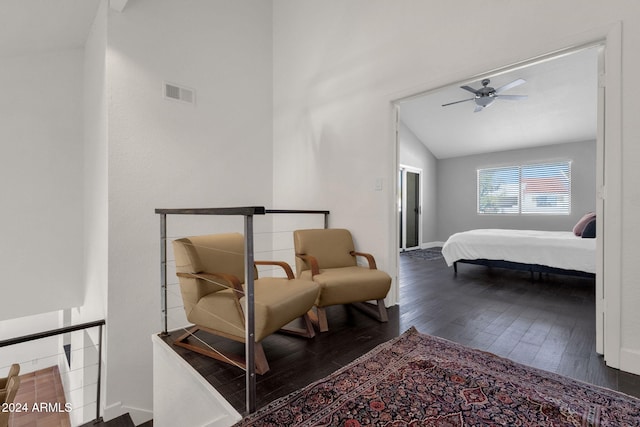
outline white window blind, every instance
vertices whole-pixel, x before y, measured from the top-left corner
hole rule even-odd
[[[479,214],[545,214],[568,215],[571,210],[571,161],[481,169],[477,170],[477,210]]]

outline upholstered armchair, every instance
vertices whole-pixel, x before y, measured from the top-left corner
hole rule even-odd
[[[244,237],[237,233],[187,237],[174,240],[173,246],[183,302],[187,320],[195,325],[188,333],[176,340],[175,344],[213,358],[245,368],[243,355],[224,353],[198,344],[197,339],[189,338],[199,330],[240,342],[245,342],[245,320],[244,309],[246,305],[244,283]],[[282,262],[256,261],[257,265],[273,264],[284,268],[287,278],[266,277],[257,279],[257,271],[254,267],[255,359],[257,373],[262,374],[270,370],[261,342],[271,334],[282,329],[288,332],[312,338],[315,333],[307,312],[311,309],[319,294],[319,286],[311,280],[295,279],[292,271],[288,264]],[[301,316],[303,321],[303,328],[284,327]]]
[[[383,301],[389,291],[391,283],[391,277],[384,272],[377,269],[374,257],[370,254],[355,251],[352,235],[347,229],[310,229],[294,231],[294,244],[296,256],[297,276],[301,279],[311,279],[320,286],[320,294],[315,304],[317,317],[313,319],[318,325],[321,332],[328,331],[328,323],[325,307],[334,305],[355,303],[359,308],[363,308],[368,314],[375,314],[369,309],[370,305],[361,303],[368,301],[377,301],[377,312],[375,316],[382,322],[388,321],[387,311]],[[359,266],[356,260],[358,256],[365,258],[367,262],[367,267]]]
[[[20,383],[20,377],[18,376],[19,368],[18,364],[18,372],[14,372],[13,376],[11,371],[9,376],[5,378],[3,384],[4,388],[0,390],[0,402],[3,406],[3,410],[0,412],[0,427],[8,427],[9,417],[11,412],[3,405],[13,403],[17,393]],[[11,369],[15,366],[14,364]]]
[[[0,392],[4,391],[7,387],[9,379],[15,376],[18,376],[20,371],[20,365],[18,364],[12,364],[7,375],[7,377],[0,378]]]

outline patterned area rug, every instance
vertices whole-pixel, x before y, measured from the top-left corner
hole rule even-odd
[[[441,247],[432,247],[430,248],[422,249],[406,251],[405,252],[401,252],[401,256],[405,256],[411,258],[425,260],[437,260],[443,258],[441,250]]]
[[[443,339],[422,334],[412,328],[399,337],[380,345],[342,369],[302,389],[275,401],[239,422],[236,426],[343,426],[352,427],[368,425],[397,427],[404,426],[537,426],[640,426],[640,400],[623,394],[522,365],[486,352],[471,349]]]

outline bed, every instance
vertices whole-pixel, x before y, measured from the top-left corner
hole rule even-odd
[[[459,263],[479,264],[492,267],[529,271],[534,278],[534,273],[548,273],[587,277],[595,277],[596,269],[596,238],[583,238],[570,231],[509,230],[505,229],[476,229],[453,234],[445,243],[442,249],[442,253],[448,266],[453,266],[455,274]]]

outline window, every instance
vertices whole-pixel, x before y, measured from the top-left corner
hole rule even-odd
[[[571,161],[482,169],[477,170],[477,193],[478,199],[477,208],[478,214],[545,214],[566,215],[570,214],[571,204]]]

